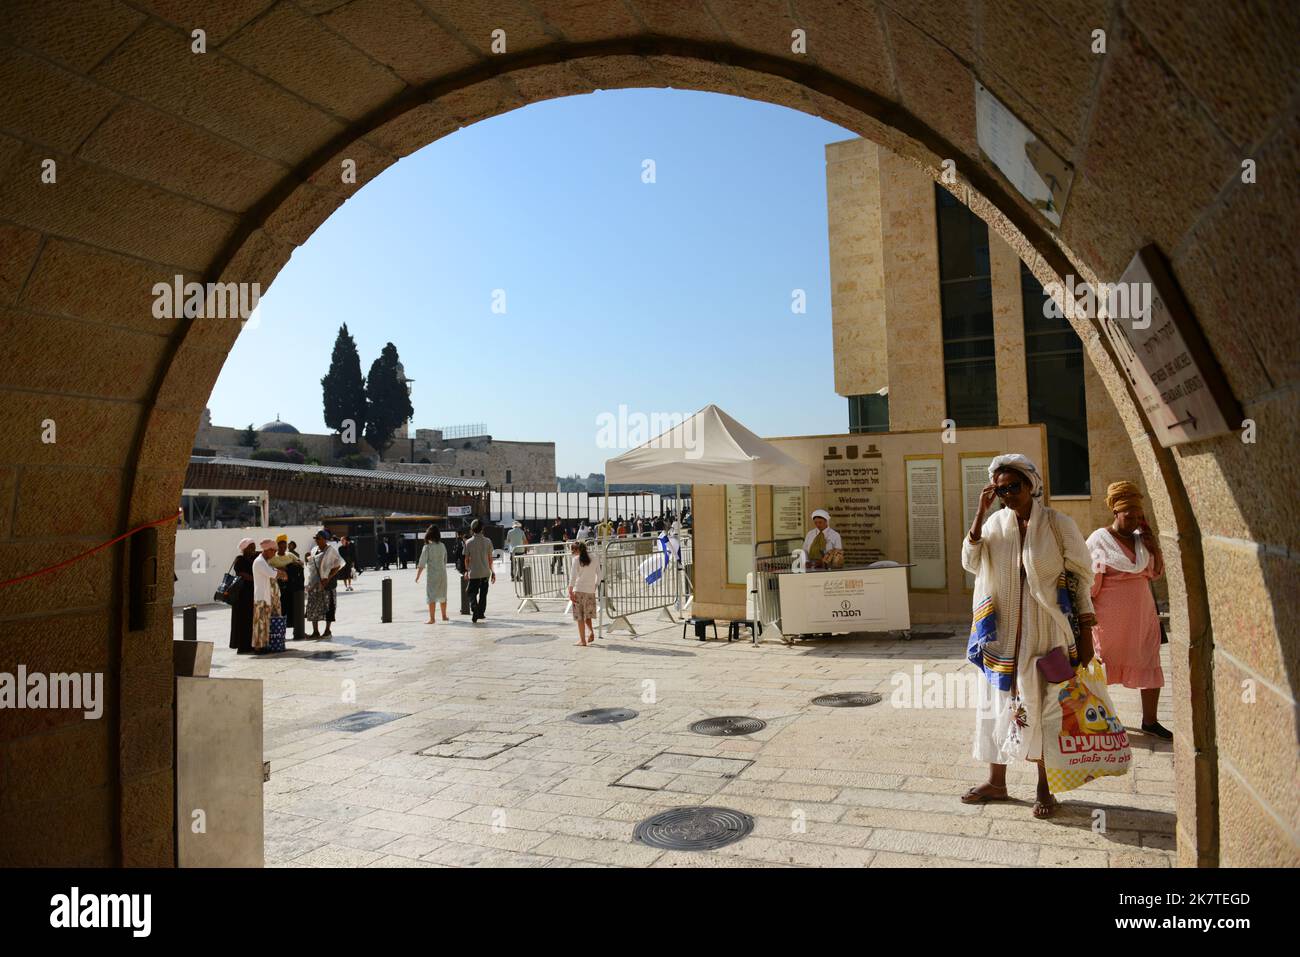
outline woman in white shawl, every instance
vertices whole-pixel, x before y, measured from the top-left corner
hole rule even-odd
[[[1072,519],[1042,504],[1043,483],[1035,464],[1022,454],[998,455],[989,465],[990,484],[981,493],[977,514],[962,547],[963,567],[976,576],[972,636],[968,656],[984,673],[977,709],[973,757],[990,765],[989,780],[962,795],[965,804],[1007,800],[1006,765],[1018,756],[1038,763],[1038,784],[1033,813],[1038,819],[1052,816],[1058,805],[1049,790],[1042,761],[1042,717],[1046,687],[1036,662],[1055,648],[1063,648],[1072,665],[1087,664],[1092,658],[1091,558],[1082,535]],[[1058,583],[1064,570],[1073,574],[1075,610],[1081,639],[1076,650],[1071,625],[1062,608]],[[995,498],[1005,506],[984,519]]]

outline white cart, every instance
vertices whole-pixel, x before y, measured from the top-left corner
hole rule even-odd
[[[853,567],[799,572],[785,571],[776,574],[780,604],[780,631],[788,643],[797,637],[836,633],[897,632],[904,640],[911,637],[910,609],[908,595],[907,564],[873,567]]]

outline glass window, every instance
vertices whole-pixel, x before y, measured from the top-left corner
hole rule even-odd
[[[1082,342],[1066,318],[1047,316],[1044,305],[1051,300],[1023,262],[1021,274],[1026,370],[1030,422],[1045,424],[1048,449],[1050,487],[1053,494],[1090,495],[1090,475]]]
[[[936,213],[938,233],[941,306],[947,416],[955,421],[958,427],[993,426],[998,425],[996,368],[994,342],[988,231],[986,224],[941,186],[936,185]]]
[[[848,397],[849,409],[849,432],[854,433],[880,433],[889,431],[888,395],[869,394]]]

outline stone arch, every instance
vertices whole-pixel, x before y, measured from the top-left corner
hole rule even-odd
[[[1287,268],[1296,224],[1269,218],[1275,208],[1297,210],[1296,10],[1280,3],[1247,12],[1209,4],[1194,10],[1077,0],[1066,6],[879,2],[785,3],[727,0],[665,5],[650,0],[510,3],[488,16],[471,3],[406,0],[243,1],[210,15],[201,3],[105,3],[73,22],[60,4],[18,3],[0,65],[14,78],[0,140],[0,307],[29,333],[10,343],[8,394],[15,395],[0,480],[14,486],[0,524],[0,578],[29,572],[34,542],[57,558],[174,509],[194,428],[239,327],[232,323],[180,319],[160,331],[141,293],[173,271],[201,281],[271,282],[294,249],[356,189],[401,157],[464,125],[543,99],[601,89],[668,86],[741,95],[817,114],[887,146],[937,177],[943,159],[956,159],[958,196],[986,220],[1045,283],[1064,275],[1115,280],[1139,245],[1155,241],[1165,252],[1239,400],[1267,437],[1296,422],[1296,348],[1284,322],[1294,289]],[[1182,558],[1171,570],[1180,728],[1178,785],[1180,857],[1187,864],[1297,861],[1294,702],[1297,679],[1295,564],[1300,522],[1283,482],[1295,463],[1286,441],[1262,439],[1252,450],[1231,435],[1172,452],[1155,445],[1095,328],[1075,323],[1126,424],[1162,529]],[[37,823],[26,836],[0,835],[0,858],[32,862],[40,844],[61,863],[167,863],[170,845],[170,592],[161,581],[149,625],[132,631],[125,619],[122,547],[86,566],[88,580],[53,597],[29,583],[10,587],[0,617],[17,623],[14,652],[33,660],[103,663],[115,686],[106,728],[17,728],[7,755],[36,756],[52,768],[21,783]],[[973,87],[978,79],[1076,170],[1062,226],[1054,230],[983,157],[976,142]],[[72,455],[33,447],[28,423],[50,415],[71,423]],[[58,470],[72,468],[88,522],[40,521],[66,501]],[[96,789],[76,788],[69,755],[84,746],[96,753]],[[58,161],[66,188],[41,187],[29,172],[47,155]],[[1242,680],[1262,685],[1255,711],[1222,707]],[[78,341],[66,363],[51,362],[41,344],[76,333]],[[207,20],[210,53],[188,53],[189,29]],[[84,835],[59,838],[69,806],[83,809]],[[91,637],[58,649],[56,636],[78,620]],[[1255,159],[1263,173],[1251,189],[1238,176],[1242,157]],[[170,165],[139,141],[177,144]],[[1106,30],[1107,53],[1093,54],[1084,33]],[[49,110],[48,90],[73,99],[78,109]],[[791,31],[806,31],[808,54],[790,50]],[[508,53],[491,52],[492,30],[505,29]],[[343,161],[356,161],[357,185],[342,182]],[[1213,64],[1227,59],[1240,67],[1228,78]],[[165,534],[158,559],[165,568],[173,544]],[[115,364],[112,378],[94,367],[100,356]]]

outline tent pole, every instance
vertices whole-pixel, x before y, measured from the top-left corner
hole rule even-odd
[[[754,597],[753,622],[751,629],[752,643],[756,645],[758,641],[758,623],[761,616],[759,605],[760,588],[758,568],[758,501],[757,484],[751,486],[752,492],[751,535],[753,558],[752,569],[753,593]]]
[[[603,542],[598,532],[596,539],[599,551],[598,590],[597,594],[598,602],[598,621],[597,638],[603,640],[603,625],[605,601],[605,584],[604,579],[605,561],[608,549],[608,536]],[[608,463],[606,463],[606,472],[603,480],[604,488],[602,511],[604,521],[608,522],[609,500]]]

